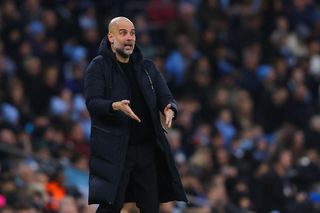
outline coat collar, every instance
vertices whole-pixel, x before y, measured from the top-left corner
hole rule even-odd
[[[106,36],[105,36],[100,43],[99,50],[98,49],[98,54],[102,55],[106,58],[110,59],[116,62],[116,57],[114,52],[112,51],[110,43]],[[130,56],[134,64],[139,63],[137,64],[141,63],[141,62],[143,58],[142,54],[138,46],[136,44],[135,47],[131,56]]]

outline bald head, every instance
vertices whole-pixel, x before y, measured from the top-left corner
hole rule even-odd
[[[115,33],[116,31],[119,27],[119,25],[121,26],[123,24],[132,25],[133,29],[134,27],[134,26],[132,22],[128,18],[120,16],[121,17],[116,17],[112,19],[109,23],[108,28],[108,32],[111,33]]]
[[[128,18],[124,17],[116,17],[111,20],[108,27],[108,39],[111,45],[111,47],[112,51],[116,53],[116,56],[119,61],[128,62],[129,58],[133,51],[135,44],[136,37],[135,34],[135,29],[134,25]]]

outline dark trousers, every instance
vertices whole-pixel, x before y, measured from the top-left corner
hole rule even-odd
[[[129,145],[127,151],[126,159],[124,167],[119,184],[117,193],[114,204],[110,205],[100,204],[96,212],[97,213],[120,213],[124,203],[125,199],[126,190],[129,182],[132,183],[133,191],[136,202],[137,207],[139,208],[141,213],[158,213],[159,211],[158,191],[156,166],[155,159],[155,146],[153,141],[149,143],[140,145]]]

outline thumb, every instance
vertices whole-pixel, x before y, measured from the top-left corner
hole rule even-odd
[[[171,104],[168,104],[165,108],[166,110],[170,108],[171,108]]]
[[[123,100],[122,103],[125,104],[130,104],[130,101],[128,100]]]

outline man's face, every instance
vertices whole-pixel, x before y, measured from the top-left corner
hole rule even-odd
[[[134,26],[131,22],[124,20],[120,20],[116,25],[113,31],[109,33],[109,40],[111,43],[111,45],[116,53],[120,55],[120,56],[124,58],[128,58],[132,53],[135,45],[135,41],[136,39]]]

